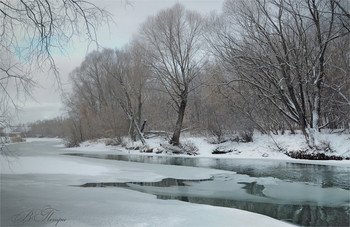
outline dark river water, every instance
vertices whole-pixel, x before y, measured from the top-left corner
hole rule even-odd
[[[66,154],[84,157],[146,163],[200,167],[210,168],[231,171],[226,174],[214,175],[211,179],[199,180],[192,180],[168,178],[158,182],[131,182],[121,183],[89,182],[79,186],[86,187],[122,187],[155,195],[160,199],[175,199],[188,202],[218,206],[236,208],[266,215],[281,220],[303,226],[350,226],[350,167],[344,166],[317,165],[275,160],[231,159],[196,158],[156,156],[128,155],[73,154]]]

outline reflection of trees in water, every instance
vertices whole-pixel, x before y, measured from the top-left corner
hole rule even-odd
[[[184,186],[188,185],[186,183],[192,182],[213,181],[213,179],[211,178],[207,179],[185,180],[183,179],[167,178],[162,179],[162,180],[154,182],[111,182],[91,183],[86,183],[80,186],[83,187],[123,187],[130,188],[135,190],[139,190],[132,187],[134,185],[142,186],[157,187],[165,187],[180,186]]]
[[[141,186],[159,187],[186,186],[189,180],[181,180],[168,178],[158,182],[140,182],[118,183],[89,183],[82,186],[88,187],[106,187],[110,186],[119,187],[124,187],[157,195],[159,199],[175,199],[188,202],[236,208],[266,215],[277,219],[286,221],[305,226],[350,226],[350,207],[326,207],[306,205],[276,204],[247,201],[240,201],[228,200],[217,198],[202,198],[183,196],[160,195],[149,188],[147,190]],[[311,182],[319,184],[323,187],[337,187],[349,190],[350,185],[348,175],[348,169],[341,167],[318,165],[314,165],[295,163],[270,163],[262,168],[253,168],[252,163],[248,164],[244,161],[230,160],[217,160],[211,163],[211,168],[230,170],[239,173],[255,177],[269,176],[294,181]],[[191,166],[198,166],[198,160],[185,158],[175,157],[134,156],[122,155],[108,155],[104,156],[96,155],[78,155],[87,156],[94,158],[113,159],[118,160],[149,163]],[[249,183],[241,182],[244,186],[242,187],[248,194],[265,197],[263,191],[265,187],[254,182]]]
[[[348,177],[349,171],[348,167],[306,164],[307,163],[297,163],[269,161],[263,161],[255,162],[251,160],[241,160],[217,159],[195,158],[174,157],[160,156],[125,155],[79,154],[67,154],[70,155],[94,158],[116,160],[135,162],[158,164],[175,165],[199,167],[207,167],[217,169],[232,171],[241,174],[248,175],[251,177],[272,177],[284,180],[302,182],[309,182],[317,184],[324,188],[333,187],[338,187],[346,190],[350,190],[350,178]],[[209,162],[205,162],[205,160],[210,160]]]
[[[275,204],[271,203],[265,203],[253,201],[238,201],[219,198],[209,198],[191,197],[184,195],[173,196],[171,195],[158,195],[162,192],[153,191],[153,187],[179,187],[183,189],[190,187],[188,183],[192,182],[209,181],[213,181],[213,179],[193,180],[186,180],[170,178],[166,178],[157,182],[130,182],[120,183],[116,182],[94,183],[87,183],[80,186],[85,187],[122,187],[157,195],[157,198],[162,199],[175,199],[192,203],[207,204],[216,206],[236,208],[266,215],[277,219],[286,221],[305,226],[350,226],[350,207],[324,207],[312,205]],[[263,192],[265,187],[255,182],[238,182],[244,186],[242,187],[248,194],[262,197],[266,197]]]
[[[264,187],[265,189],[264,185],[257,184],[257,182],[245,183],[247,182],[240,182],[237,184],[242,184],[246,185],[241,189],[245,189],[245,191],[249,194],[256,195],[264,197],[266,197],[264,193],[263,194]]]
[[[339,208],[327,207],[305,206],[300,206],[299,210],[294,214],[293,218],[293,222],[303,225],[307,225],[328,226],[350,226],[350,208],[348,207]]]
[[[203,198],[180,196],[176,196],[158,195],[157,198],[162,199],[175,199],[188,202],[202,204],[207,204],[216,206],[236,208],[269,216],[281,220],[304,226],[350,226],[350,207],[322,207],[306,205],[273,204],[267,203],[261,203],[245,201],[239,201],[211,198]]]
[[[287,161],[286,166],[289,175],[284,178],[279,179],[290,179],[301,182],[310,182],[315,183],[321,185],[321,187],[326,188],[333,187],[337,187],[348,190],[350,189],[350,179],[348,176],[348,167],[344,167],[327,165],[315,165],[299,163],[288,163]]]
[[[350,226],[350,207],[326,207],[307,205],[277,204],[246,201],[239,201],[215,198],[204,198],[181,196],[157,195],[157,198],[162,199],[175,199],[192,203],[207,204],[216,206],[236,208],[262,214],[281,220],[304,226]],[[265,187],[255,182],[248,183],[244,182],[238,183],[244,185],[243,189],[249,194],[265,197],[263,191]]]

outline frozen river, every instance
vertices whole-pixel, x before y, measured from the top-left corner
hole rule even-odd
[[[16,225],[20,226],[37,225],[84,226],[88,225],[121,226],[147,225],[162,226],[178,226],[189,225],[194,226],[211,225],[229,226],[233,225],[240,226],[256,225],[265,226],[277,226],[288,223],[307,226],[349,226],[350,204],[350,166],[319,165],[272,160],[192,158],[157,156],[123,155],[88,153],[81,152],[73,154],[62,149],[52,142],[33,142],[9,146],[16,155],[16,157],[1,161],[1,226]],[[244,210],[269,216],[284,222],[275,222],[262,216],[254,216],[250,213],[241,213],[237,209]],[[203,206],[195,204],[208,204],[216,207]],[[176,202],[176,200],[184,201],[190,203]],[[50,220],[46,217],[51,213]],[[196,215],[190,213],[195,211]]]
[[[275,160],[263,160],[194,158],[145,156],[84,154],[71,154],[85,157],[157,164],[204,167],[231,171],[238,174],[215,176],[208,180],[188,181],[173,179],[167,179],[163,181],[151,183],[145,182],[130,182],[126,184],[119,184],[96,182],[82,185],[86,187],[123,187],[156,195],[161,199],[176,199],[188,202],[235,208],[251,211],[296,224],[306,226],[349,226],[350,204],[350,168],[345,166],[318,165]]]

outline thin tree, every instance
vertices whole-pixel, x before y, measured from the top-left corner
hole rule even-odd
[[[131,128],[135,129],[138,137],[143,145],[147,144],[141,131],[138,123],[136,114],[134,113],[134,109],[131,96],[131,87],[130,78],[132,77],[133,69],[132,61],[131,57],[132,57],[130,53],[123,51],[118,51],[117,49],[116,54],[115,63],[112,71],[109,71],[109,90],[111,94],[117,101],[130,121],[130,126],[129,133],[132,139],[133,135]]]

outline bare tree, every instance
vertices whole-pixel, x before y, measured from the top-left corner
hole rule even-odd
[[[15,97],[21,93],[26,95],[30,94],[32,89],[35,84],[35,79],[32,74],[33,69],[43,69],[43,65],[47,65],[59,81],[58,72],[56,68],[55,61],[52,55],[53,51],[62,51],[74,36],[83,36],[97,45],[97,35],[96,30],[102,23],[110,20],[111,18],[109,13],[88,1],[78,0],[60,0],[56,1],[44,0],[5,0],[0,2],[0,99],[0,104],[2,107],[0,110],[0,123],[4,123],[7,120],[6,113],[9,109],[4,106],[12,107],[16,107],[16,102]],[[17,89],[15,94],[9,93],[9,86],[15,86]]]
[[[132,63],[131,54],[127,52],[120,51],[116,51],[115,64],[112,71],[109,71],[109,90],[112,96],[117,100],[127,117],[130,121],[130,128],[129,133],[132,138],[133,134],[131,128],[132,127],[135,129],[139,139],[145,146],[146,142],[140,129],[140,127],[137,121],[137,117],[135,113],[134,114],[134,109],[131,96],[132,84],[134,84],[129,81],[132,77],[134,67],[133,67]]]
[[[104,137],[117,137],[126,134],[123,126],[128,120],[129,124],[129,135],[135,141],[137,136],[143,144],[146,144],[140,129],[141,123],[142,111],[144,99],[143,95],[149,73],[143,62],[143,55],[140,50],[132,45],[122,50],[105,49],[102,51],[95,51],[90,53],[85,59],[80,66],[75,69],[70,75],[73,86],[72,92],[65,97],[65,104],[69,114],[74,122],[72,130],[71,140],[80,142],[83,140]],[[122,117],[125,113],[126,118]],[[74,141],[73,145],[77,144]]]
[[[134,107],[135,117],[136,121],[140,128],[144,123],[145,125],[147,120],[142,118],[143,116],[144,103],[147,99],[145,90],[151,73],[149,69],[146,65],[145,58],[146,60],[146,54],[141,47],[142,44],[138,40],[134,40],[126,47],[125,52],[127,52],[129,56],[128,60],[130,61],[130,72],[128,75],[128,81],[130,88],[130,97]],[[136,134],[135,136],[133,124],[130,124],[130,133],[134,141],[136,138]]]
[[[329,50],[331,52],[331,56],[328,61],[331,67],[328,67],[326,73],[328,75],[333,75],[330,77],[326,77],[324,83],[324,91],[325,95],[323,100],[324,104],[324,111],[321,117],[323,117],[325,122],[324,126],[331,129],[349,129],[350,125],[350,66],[349,62],[350,60],[349,56],[350,50],[350,41],[349,37],[344,37],[337,40],[330,45]]]
[[[110,106],[110,102],[108,102],[108,95],[106,92],[107,83],[106,78],[108,73],[105,69],[108,64],[111,65],[110,57],[114,55],[112,50],[104,50],[103,52],[93,51],[87,56],[80,66],[75,69],[70,75],[74,90],[70,100],[74,104],[68,105],[72,111],[76,108],[76,113],[80,113],[84,131],[84,138],[89,139],[104,136],[104,111]]]
[[[240,81],[247,83],[256,93],[271,103],[287,120],[300,125],[310,147],[315,147],[315,137],[322,125],[320,117],[322,110],[321,104],[323,95],[325,77],[332,75],[326,75],[329,55],[328,46],[335,40],[344,36],[348,36],[349,32],[336,22],[335,18],[337,7],[334,0],[302,0],[298,1],[284,0],[277,1],[273,0],[269,1],[253,0],[249,1],[226,1],[225,6],[225,12],[228,19],[226,25],[222,26],[214,39],[210,39],[218,57],[224,62],[227,69],[235,72],[236,77],[229,82]]]
[[[177,118],[174,131],[170,143],[176,146],[180,144],[179,140],[186,108],[188,100],[188,96],[192,90],[190,84],[198,76],[206,57],[201,48],[202,43],[203,23],[201,16],[194,12],[185,10],[183,6],[176,4],[174,7],[160,12],[155,16],[148,18],[142,29],[141,39],[145,41],[145,47],[148,53],[148,63],[152,70],[168,93],[176,106]]]

